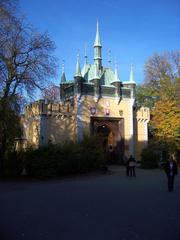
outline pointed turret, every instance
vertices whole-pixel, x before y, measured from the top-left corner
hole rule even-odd
[[[62,66],[62,70],[61,83],[66,83],[66,79],[64,67],[64,62],[63,60]]]
[[[94,47],[102,47],[100,39],[99,28],[99,24],[97,19],[97,23],[96,34],[94,45]]]
[[[84,77],[88,70],[88,66],[87,55],[87,47],[85,43],[84,54],[84,65],[82,69],[82,76]]]
[[[82,77],[81,70],[80,66],[79,53],[77,54],[77,58],[76,69],[74,79],[75,83],[74,92],[76,95],[77,93],[79,97],[81,97],[82,91],[83,78]]]
[[[75,77],[82,77],[81,72],[80,64],[79,57],[79,52],[77,55],[77,60],[75,73]]]
[[[118,104],[119,104],[121,97],[120,99],[121,91],[121,84],[119,76],[118,71],[117,63],[115,63],[115,67],[114,78],[112,82],[111,81],[111,85],[112,85],[116,87],[115,91],[117,99]]]
[[[133,64],[131,64],[130,69],[130,76],[128,84],[130,88],[131,86],[132,91],[131,92],[131,98],[134,99],[135,99],[135,89],[136,83],[134,77],[133,68]]]
[[[120,80],[118,72],[117,63],[115,65],[115,70],[114,81],[119,82]]]
[[[133,69],[133,64],[131,64],[130,71],[130,77],[129,82],[134,83],[135,83]]]
[[[60,86],[60,98],[61,102],[64,102],[65,98],[65,89],[64,91],[67,82],[66,79],[64,67],[64,61],[63,59],[62,68],[62,72]]]
[[[99,70],[100,68],[101,70],[102,64],[101,49],[102,47],[100,39],[99,28],[99,24],[97,20],[97,24],[96,35],[94,45],[94,63],[97,64]]]

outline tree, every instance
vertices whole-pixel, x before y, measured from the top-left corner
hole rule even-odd
[[[162,98],[156,102],[154,107],[151,111],[152,117],[151,121],[154,128],[154,131],[156,138],[167,143],[168,143],[169,149],[172,152],[177,151],[175,150],[180,149],[180,143],[178,135],[180,123],[180,109],[177,105],[177,104],[176,100],[169,98]]]
[[[169,88],[174,82],[178,78],[180,78],[180,51],[176,50],[178,51],[167,52],[162,54],[155,54],[151,57],[148,60],[145,65],[145,83],[153,88],[154,92],[157,91],[158,94],[163,87],[163,90],[167,90],[164,88],[167,83],[168,83]]]
[[[137,100],[139,105],[143,105],[147,106],[151,108],[151,114],[150,129],[154,136],[154,140],[163,141],[168,144],[170,151],[177,151],[180,146],[179,144],[180,140],[179,137],[180,115],[180,109],[179,111],[180,102],[180,51],[175,51],[162,54],[155,54],[149,59],[145,65],[145,79],[144,84],[138,87],[137,94]]]
[[[175,98],[178,100],[180,88],[180,51],[171,51],[173,52],[168,52],[161,54],[155,54],[151,57],[148,60],[145,65],[145,79],[142,85],[138,86],[137,89],[137,100],[140,106],[141,105],[148,105],[148,107],[153,107],[155,101],[159,99],[164,96]]]
[[[146,85],[148,84],[141,84],[143,85],[138,85],[136,88],[136,99],[137,107],[141,107],[142,106],[146,107],[151,108],[153,107],[156,100],[156,96],[153,96],[153,89],[150,87]]]
[[[51,85],[49,85],[48,88],[44,89],[42,93],[43,100],[44,99],[46,100],[44,101],[51,102],[59,102],[60,100],[59,87],[53,84]]]
[[[17,16],[17,10],[16,5],[17,1],[1,0],[0,5],[0,116],[1,114],[0,121],[1,128],[0,135],[0,148],[1,168],[2,170],[4,156],[10,142],[7,138],[9,130],[8,129],[8,119],[13,117],[13,113],[16,120],[19,121],[15,116],[17,116],[17,108],[15,108],[18,104],[22,96],[32,96],[33,92],[38,88],[43,89],[50,78],[56,75],[56,60],[53,54],[55,48],[55,44],[50,38],[47,32],[40,33],[29,24],[27,24],[24,18]]]

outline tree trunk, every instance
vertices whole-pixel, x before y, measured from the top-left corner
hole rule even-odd
[[[0,111],[1,117],[0,121],[1,119],[1,125],[2,129],[1,131],[0,148],[0,176],[3,176],[4,174],[4,167],[5,155],[7,148],[7,135],[6,130],[7,132],[6,123],[7,119],[6,118],[6,113],[5,111],[7,107],[6,101],[2,101],[1,99],[0,105],[1,103],[0,109],[1,107]]]
[[[7,144],[6,143],[6,136],[5,129],[3,129],[2,134],[2,139],[0,147],[0,176],[3,176],[4,174],[4,164],[6,149]]]

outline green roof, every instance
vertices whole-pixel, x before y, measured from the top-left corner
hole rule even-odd
[[[103,85],[110,86],[112,82],[120,81],[121,80],[117,79],[117,75],[115,73],[112,69],[107,67],[108,68],[101,68],[103,69],[99,71],[99,78],[102,86]],[[94,79],[95,79],[96,73],[96,69],[94,64],[85,64],[82,70],[82,75],[87,83]]]

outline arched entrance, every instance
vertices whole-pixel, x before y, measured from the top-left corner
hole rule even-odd
[[[114,158],[114,138],[113,133],[111,129],[108,125],[104,124],[97,126],[96,131],[96,132],[99,136],[101,139],[103,146],[106,159],[109,164],[114,162],[115,161]]]
[[[101,141],[103,145],[105,155],[108,163],[116,163],[120,164],[123,162],[124,148],[124,120],[121,118],[113,118],[107,117],[109,118],[99,117],[91,117],[91,125],[90,123],[91,129],[91,133],[95,133],[99,135],[102,140]]]

